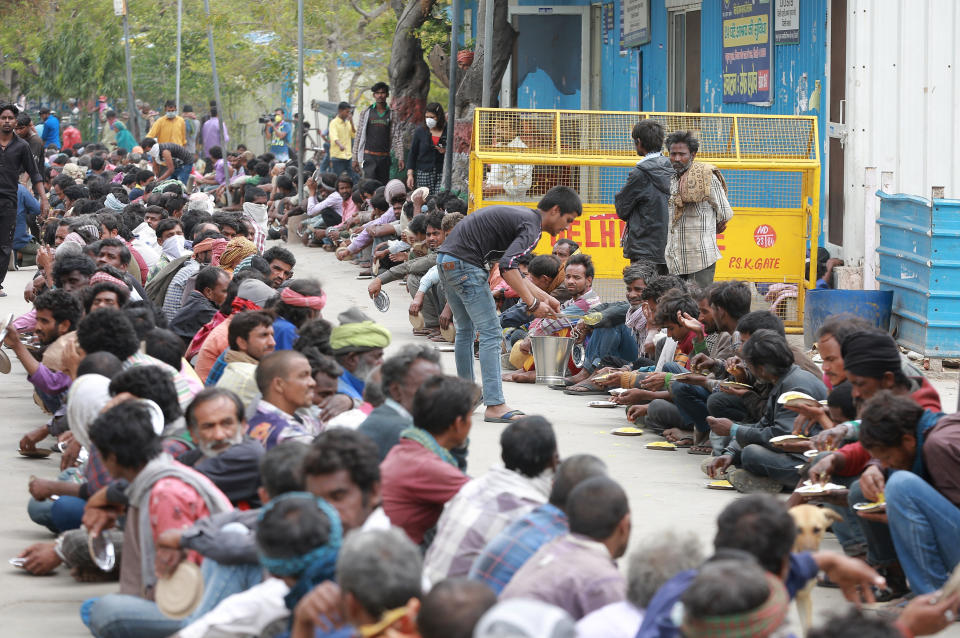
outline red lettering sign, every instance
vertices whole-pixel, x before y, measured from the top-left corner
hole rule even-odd
[[[770,248],[774,246],[776,242],[776,231],[770,226],[765,224],[761,224],[754,230],[754,240],[757,246],[761,248]]]

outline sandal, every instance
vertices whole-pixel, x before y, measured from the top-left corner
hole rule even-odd
[[[498,417],[484,417],[484,422],[495,423],[505,423],[507,424],[512,423],[516,420],[513,417],[525,416],[525,413],[520,410],[511,410]]]
[[[608,394],[608,390],[590,381],[586,381],[571,386],[563,390],[564,394],[581,396],[582,395],[604,395]]]
[[[670,442],[674,444],[676,448],[688,448],[693,449],[694,441],[692,437],[685,437],[680,439]]]
[[[704,455],[704,456],[713,454],[713,449],[711,445],[707,444],[696,444],[688,449],[688,454],[697,455]]]

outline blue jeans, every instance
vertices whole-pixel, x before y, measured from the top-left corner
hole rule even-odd
[[[609,328],[598,328],[592,331],[586,343],[585,350],[585,361],[584,368],[591,372],[597,369],[602,358],[606,356],[614,356],[629,361],[637,359],[639,350],[636,340],[632,332],[625,324]]]
[[[45,527],[56,534],[79,527],[85,501],[75,497],[63,496],[56,500],[47,499],[43,501],[37,501],[31,497],[27,506],[28,514],[31,520],[37,524]],[[79,482],[79,470],[75,468],[69,468],[60,473],[56,480],[67,482]],[[75,516],[78,505],[75,501],[79,501],[79,516]],[[70,524],[75,519],[75,524]]]
[[[956,543],[960,535],[960,509],[927,482],[910,471],[894,471],[887,480],[884,492],[886,499],[890,531],[897,554],[912,591],[920,595],[933,592],[945,584],[954,568],[960,561],[960,544]]]
[[[185,164],[174,170],[172,177],[179,180],[185,185],[187,184],[192,170],[193,164]]]
[[[874,567],[885,567],[897,562],[898,558],[891,536],[890,527],[884,523],[871,521],[857,516],[856,519],[859,524],[861,532],[867,543],[867,562]],[[862,493],[859,478],[851,483],[849,487],[848,502],[851,508],[857,503],[868,501]]]
[[[703,387],[690,384],[677,382],[671,384],[670,391],[673,401],[683,418],[685,423],[691,423],[698,432],[705,433],[711,431],[706,421],[708,415],[707,406],[707,400],[710,395],[710,391]]]
[[[501,344],[501,331],[494,300],[488,284],[488,275],[484,270],[441,252],[437,260],[441,279],[447,299],[452,311],[456,329],[455,356],[458,377],[475,381],[473,349],[474,336],[479,332],[479,355],[484,402],[487,406],[505,404],[502,389],[500,356]]]
[[[771,478],[779,482],[785,487],[793,489],[796,485],[800,477],[796,466],[807,461],[802,455],[777,452],[758,444],[750,444],[743,449],[741,455],[741,468],[755,475]]]
[[[356,176],[352,169],[352,163],[350,159],[346,159],[330,158],[330,166],[331,172],[335,173],[338,177],[343,173],[347,173],[356,183]]]
[[[262,581],[262,568],[257,564],[221,565],[208,558],[204,560],[202,570],[205,586],[202,600],[196,610],[187,618],[180,620],[169,618],[162,613],[154,602],[135,596],[120,594],[110,594],[85,601],[81,607],[81,618],[96,638],[118,638],[132,636],[140,638],[165,638],[173,634],[210,611],[227,597],[246,590]]]

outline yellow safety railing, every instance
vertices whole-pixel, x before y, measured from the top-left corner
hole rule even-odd
[[[677,130],[692,130],[701,144],[696,160],[715,164],[724,174],[734,218],[718,241],[722,255],[715,278],[753,281],[757,308],[769,307],[780,315],[793,332],[802,326],[804,290],[815,286],[820,182],[820,164],[816,117],[799,116],[494,109],[476,109],[470,167],[470,210],[492,204],[534,205],[549,188],[563,184],[578,190],[584,205],[584,215],[563,235],[580,243],[582,251],[593,257],[598,277],[595,287],[606,297],[622,297],[618,280],[626,263],[619,243],[625,225],[615,214],[613,200],[638,160],[631,135],[632,127],[643,118],[659,120],[667,134]],[[549,251],[549,244],[540,243],[539,252]]]

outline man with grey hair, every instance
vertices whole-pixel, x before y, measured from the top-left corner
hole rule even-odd
[[[644,609],[660,587],[680,572],[698,567],[704,560],[701,544],[696,535],[690,532],[682,533],[669,530],[653,536],[629,555],[627,570],[627,599],[607,605],[587,615],[577,623],[578,638],[634,638],[642,622]]]
[[[400,433],[407,428],[413,426],[412,410],[414,394],[426,379],[442,373],[438,351],[431,346],[410,344],[405,346],[395,355],[385,360],[380,369],[381,385],[386,398],[383,403],[372,411],[359,427],[359,431],[371,437],[378,446],[381,462],[399,439]]]
[[[419,550],[398,527],[385,530],[357,531],[348,535],[340,550],[336,566],[336,584],[328,581],[316,587],[301,599],[294,610],[294,618],[290,634],[291,638],[313,637],[318,626],[322,626],[320,616],[328,616],[330,611],[337,610],[344,621],[356,628],[364,628],[363,635],[368,638],[396,634],[415,634],[419,600],[422,594],[421,575],[422,564]]]
[[[486,584],[464,578],[450,578],[437,583],[424,598],[417,619],[417,627],[421,638],[471,638],[475,627],[483,614],[497,603],[497,596]]]

